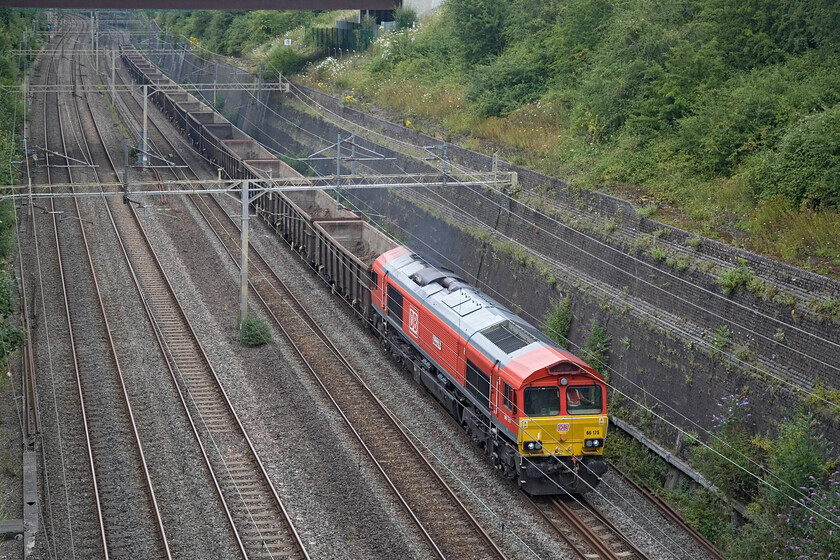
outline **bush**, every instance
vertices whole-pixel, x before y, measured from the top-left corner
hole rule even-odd
[[[601,324],[596,317],[593,317],[590,323],[589,331],[585,336],[581,358],[592,367],[603,374],[605,374],[609,361],[609,350],[612,339],[608,336],[606,326]]]
[[[557,302],[555,302],[546,319],[548,336],[564,348],[569,348],[570,342],[567,337],[570,330],[573,317],[571,307],[571,298],[565,298]]]
[[[697,464],[710,481],[728,496],[744,503],[749,503],[755,495],[759,482],[752,474],[756,467],[749,460],[759,461],[760,452],[753,440],[754,427],[751,417],[749,401],[744,394],[734,394],[722,398],[718,405],[720,412],[712,417],[713,427],[708,447],[701,447],[695,451]]]
[[[750,508],[755,514],[750,523],[743,527],[727,548],[728,557],[749,560],[762,560],[766,558],[793,560],[830,557],[829,552],[840,549],[840,533],[827,518],[840,509],[840,495],[835,491],[840,484],[840,473],[836,472],[836,461],[828,459],[830,451],[825,438],[819,434],[813,415],[800,409],[790,418],[780,423],[777,437],[769,443],[767,465],[773,476],[765,477],[769,484],[763,485],[756,501]]]
[[[769,199],[776,195],[782,195],[795,206],[814,208],[840,208],[840,103],[827,110],[809,115],[787,128],[776,150],[771,151],[754,160],[749,181],[753,191],[759,199]]]
[[[397,29],[403,29],[412,28],[417,20],[417,14],[413,9],[401,6],[395,9],[394,17]]]
[[[792,502],[808,495],[804,489],[813,485],[816,479],[823,481],[830,472],[834,465],[825,458],[829,456],[829,447],[825,439],[819,432],[818,426],[813,415],[800,409],[792,418],[780,424],[779,435],[771,449],[768,461],[771,469],[778,478],[776,488],[768,491],[768,499],[775,509],[788,509]]]
[[[277,45],[270,53],[267,59],[267,66],[272,69],[286,75],[297,73],[301,71],[306,67],[307,59],[295,51],[290,47],[283,45]]]
[[[508,2],[497,0],[449,0],[444,6],[445,13],[451,23],[464,63],[468,67],[501,53],[505,45],[505,38],[504,29],[507,13]]]
[[[270,326],[266,320],[262,318],[249,315],[243,322],[241,328],[239,335],[239,339],[240,343],[250,346],[257,346],[265,344],[271,341],[271,330]]]
[[[538,53],[525,50],[508,51],[488,65],[479,67],[475,71],[467,92],[467,97],[473,104],[477,113],[482,116],[505,116],[523,105],[538,99],[545,89],[548,71]]]

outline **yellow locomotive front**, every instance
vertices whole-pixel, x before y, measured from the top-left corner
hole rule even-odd
[[[601,380],[591,376],[586,379],[572,379],[564,376],[545,379],[539,383],[524,388],[517,443],[520,459],[519,484],[532,495],[567,493],[585,493],[596,486],[600,476],[606,472],[606,465],[602,457],[607,428],[607,419],[605,401],[605,386]]]

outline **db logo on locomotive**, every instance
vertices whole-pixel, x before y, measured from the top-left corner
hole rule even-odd
[[[417,309],[410,305],[409,310],[409,329],[412,334],[416,337],[418,336],[419,328],[419,313]]]

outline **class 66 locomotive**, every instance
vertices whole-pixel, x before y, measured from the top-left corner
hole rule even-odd
[[[374,326],[384,342],[414,375],[415,379],[434,395],[486,453],[490,460],[529,494],[539,495],[584,493],[594,488],[608,468],[602,457],[607,427],[605,382],[599,373],[509,310],[447,270],[431,266],[422,257],[401,246],[385,252],[374,261],[371,272],[371,302]]]

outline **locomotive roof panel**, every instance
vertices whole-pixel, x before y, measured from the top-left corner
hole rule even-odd
[[[588,367],[579,359],[566,351],[533,326],[487,295],[470,285],[450,271],[431,266],[421,257],[402,246],[401,251],[392,251],[382,256],[383,269],[393,281],[418,300],[492,362],[497,362],[515,384],[530,383],[540,378],[561,373],[588,373]],[[566,369],[559,368],[560,363],[569,363]]]

